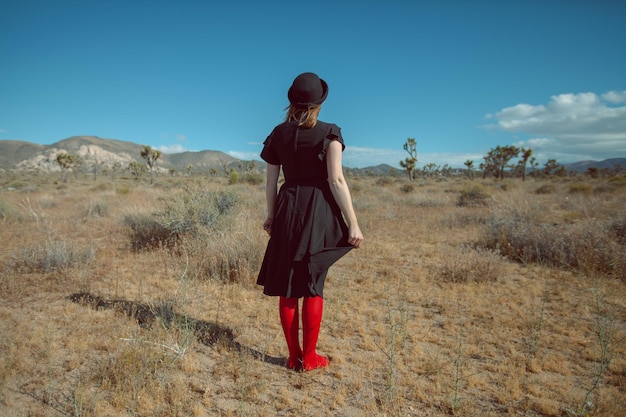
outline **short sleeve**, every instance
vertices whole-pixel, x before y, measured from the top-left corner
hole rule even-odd
[[[268,163],[274,165],[279,165],[280,163],[278,156],[272,144],[273,137],[274,131],[267,138],[264,142],[264,146],[260,155],[263,160]]]
[[[341,143],[342,147],[342,151],[345,150],[345,146],[340,127],[331,123],[329,133],[327,133],[323,140],[322,151],[318,154],[318,158],[323,161],[326,155],[327,149],[330,143],[335,140]]]

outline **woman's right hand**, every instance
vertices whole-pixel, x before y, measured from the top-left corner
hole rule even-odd
[[[272,226],[273,222],[273,218],[267,217],[263,224],[263,228],[271,237]]]

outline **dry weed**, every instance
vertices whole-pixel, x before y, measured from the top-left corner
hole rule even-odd
[[[53,179],[34,176],[9,178],[22,183],[18,189],[0,192],[0,266],[0,414],[97,416],[120,415],[193,416],[339,415],[344,416],[504,416],[620,415],[625,401],[625,281],[614,279],[624,267],[624,188],[616,181],[593,180],[591,193],[570,191],[571,180],[552,183],[450,180],[446,182],[416,182],[407,187],[408,179],[349,178],[366,242],[337,263],[329,273],[319,351],[332,357],[331,366],[323,371],[296,374],[283,366],[286,353],[275,299],[264,297],[254,283],[267,239],[261,228],[265,208],[263,186],[245,180],[228,186],[228,179],[158,178],[154,185],[122,178],[74,179],[58,186]],[[131,227],[123,220],[134,217],[146,236],[136,239],[144,243],[157,236],[161,243],[133,252]],[[171,247],[148,226],[152,221],[165,228],[164,236],[179,234]],[[89,292],[93,302],[74,303],[69,295]],[[473,188],[466,198],[471,204],[458,205],[458,196]]]

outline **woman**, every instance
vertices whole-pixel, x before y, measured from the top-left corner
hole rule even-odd
[[[342,171],[342,152],[345,147],[339,126],[317,120],[319,111],[328,93],[328,85],[314,73],[304,73],[296,77],[288,92],[289,106],[285,122],[275,127],[265,142],[261,156],[267,163],[267,176],[266,195],[268,216],[263,225],[270,237],[257,283],[264,286],[264,294],[279,297],[279,314],[289,353],[287,366],[292,369],[310,370],[327,367],[329,359],[316,353],[316,349],[323,309],[323,288],[329,267],[350,250],[361,245],[363,238],[353,207],[351,196]],[[303,348],[299,341],[299,298],[304,298],[302,306]],[[278,182],[281,166],[285,180],[278,193]]]

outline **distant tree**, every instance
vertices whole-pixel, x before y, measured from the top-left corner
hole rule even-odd
[[[99,160],[100,159],[95,159],[92,165],[92,168],[93,178],[95,182],[97,179],[98,172],[101,170],[104,165],[104,162]]]
[[[117,161],[111,166],[111,179],[114,180],[116,172],[120,171],[122,169],[122,165],[121,162]]]
[[[409,154],[409,157],[406,157],[404,161],[400,161],[400,165],[406,172],[410,180],[414,180],[414,173],[417,160],[416,142],[414,138],[408,138],[403,147],[405,151]]]
[[[139,162],[135,161],[129,163],[128,168],[131,173],[135,178],[135,179],[139,179],[147,170],[146,166],[143,164]]]
[[[537,175],[536,170],[536,169],[539,165],[539,163],[537,162],[535,157],[534,156],[530,158],[529,162],[532,169],[532,175],[535,179]]]
[[[440,167],[435,163],[429,163],[425,165],[424,164],[423,171],[425,176],[428,177],[434,177],[437,173],[438,172]]]
[[[621,173],[623,169],[622,167],[619,163],[615,163],[613,167],[613,174],[616,175],[620,174],[620,171]]]
[[[590,176],[592,178],[598,178],[599,174],[599,169],[596,167],[588,167],[586,173],[586,175]]]
[[[56,163],[58,163],[61,168],[63,172],[63,182],[67,182],[67,172],[70,170],[74,171],[76,176],[78,168],[82,165],[83,161],[81,157],[77,155],[69,153],[59,153],[56,157]]]
[[[153,183],[153,171],[156,165],[157,160],[161,157],[161,152],[153,149],[149,145],[144,145],[141,152],[141,157],[145,160],[150,172],[150,183]]]
[[[543,173],[548,176],[555,175],[561,176],[563,175],[563,171],[567,170],[559,164],[557,162],[555,159],[549,159],[544,165]]]
[[[531,148],[521,148],[519,151],[521,154],[520,164],[521,168],[522,180],[525,181],[526,177],[526,166],[529,159],[532,156],[533,152]]]
[[[467,171],[468,179],[472,179],[472,170],[474,163],[474,161],[472,160],[466,160],[463,164],[467,167]]]
[[[505,170],[509,166],[508,164],[510,160],[518,156],[519,150],[517,147],[508,145],[509,146],[498,146],[490,151],[484,158],[485,162],[485,173],[492,173],[497,178],[503,179]]]

